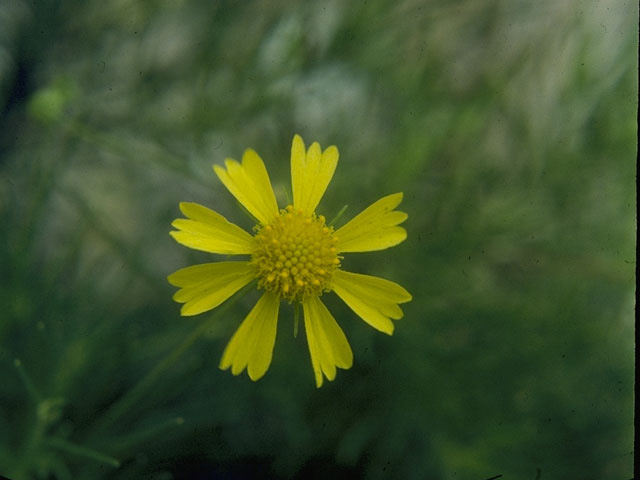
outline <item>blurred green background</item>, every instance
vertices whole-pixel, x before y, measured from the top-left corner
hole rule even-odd
[[[446,479],[626,479],[632,477],[637,67],[637,2],[477,0],[264,1],[1,0],[0,17],[0,474],[19,479],[359,478]],[[252,291],[223,309],[192,318],[181,317],[165,277],[176,269],[213,258],[177,245],[168,235],[180,201],[199,201],[249,229],[250,223],[210,168],[252,146],[264,157],[282,206],[289,184],[289,148],[294,133],[340,149],[342,159],[318,211],[330,218],[348,203],[344,221],[383,195],[403,190],[409,239],[392,250],[346,256],[344,268],[396,280],[414,294],[392,337],[375,332],[330,293],[323,297],[352,342],[355,366],[316,390],[304,335],[293,338],[292,307],[282,308],[274,359],[267,376],[256,383],[217,369],[225,345],[258,296]]]

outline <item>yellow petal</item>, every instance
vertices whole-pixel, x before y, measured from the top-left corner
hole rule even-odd
[[[306,149],[303,140],[300,135],[296,134],[293,139],[291,150],[291,170],[293,199],[293,203],[296,207],[301,204],[302,200],[305,167],[306,161]]]
[[[332,286],[337,295],[359,316],[366,322],[375,328],[390,335],[393,333],[394,325],[390,319],[400,319],[404,314],[397,304],[410,301],[412,297],[404,288],[393,282],[377,277],[336,270],[332,277]]]
[[[402,242],[406,237],[406,230],[398,225],[407,219],[407,213],[392,210],[402,201],[403,193],[397,193],[382,198],[368,207],[334,233],[338,237],[337,248],[339,252],[361,252],[386,249]]]
[[[267,292],[262,296],[234,334],[224,351],[219,367],[224,370],[230,367],[233,375],[238,375],[247,367],[249,376],[255,382],[266,373],[270,365],[275,342],[280,301],[274,294]]]
[[[328,310],[318,297],[311,297],[303,302],[303,307],[305,328],[316,384],[319,389],[323,382],[323,374],[330,380],[334,380],[336,373],[336,367],[347,369],[351,367],[353,362],[353,354],[344,333]]]
[[[294,207],[301,210],[308,215],[314,212],[331,180],[337,165],[339,154],[338,149],[334,146],[330,146],[322,153],[319,143],[314,142],[306,153],[303,140],[299,135],[295,135],[292,143],[291,156],[291,170]]]
[[[262,160],[254,150],[248,148],[243,155],[242,164],[232,159],[225,160],[226,169],[217,165],[213,166],[215,172],[226,187],[239,202],[257,219],[265,226],[278,216],[279,212],[276,200],[266,168]]]
[[[238,226],[230,222],[224,217],[216,212],[196,203],[182,202],[179,208],[188,219],[181,218],[173,221],[172,225],[178,231],[171,231],[170,235],[179,243],[191,248],[212,253],[227,254],[250,254],[254,249],[252,236]]]
[[[192,316],[215,308],[252,280],[255,276],[255,271],[249,262],[217,262],[197,265],[183,268],[168,276],[168,281],[173,285],[182,288],[173,296],[174,300],[180,303],[184,303],[181,310],[181,316]]]

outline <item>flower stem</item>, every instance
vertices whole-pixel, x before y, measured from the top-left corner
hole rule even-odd
[[[27,391],[34,402],[39,403],[41,400],[41,396],[31,378],[28,374],[24,368],[20,359],[15,358],[13,363]]]
[[[124,452],[129,451],[133,448],[145,442],[150,438],[157,438],[162,436],[165,432],[170,431],[185,424],[184,423],[184,417],[174,417],[163,421],[158,424],[153,425],[124,437],[118,437],[114,443],[117,452]]]
[[[47,445],[48,445],[69,453],[91,459],[111,466],[117,468],[120,466],[120,461],[114,458],[100,452],[68,441],[58,437],[51,437],[46,440]]]
[[[130,390],[110,406],[104,414],[94,425],[94,433],[104,429],[119,419],[129,411],[148,391],[159,378],[206,332],[219,327],[219,318],[230,309],[239,298],[242,298],[248,289],[253,286],[253,281],[243,289],[216,311],[216,313],[203,322],[190,334],[172,350],[147,374]]]

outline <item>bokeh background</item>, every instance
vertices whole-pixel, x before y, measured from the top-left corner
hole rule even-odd
[[[446,479],[626,479],[632,477],[636,142],[638,9],[636,2],[575,0],[273,1],[1,0],[0,17],[0,474],[19,479],[359,478]],[[316,390],[303,331],[293,338],[293,308],[282,309],[273,363],[267,375],[257,383],[217,369],[223,347],[255,301],[255,291],[231,300],[226,308],[192,318],[181,318],[165,276],[177,269],[213,258],[177,245],[168,235],[180,201],[199,201],[249,229],[252,225],[210,168],[252,146],[263,156],[282,205],[289,187],[289,148],[294,133],[341,149],[339,168],[318,211],[330,218],[348,204],[341,223],[383,195],[403,190],[409,239],[394,249],[345,257],[345,269],[392,278],[414,294],[391,338],[368,327],[331,294],[323,296],[352,344],[356,364]]]

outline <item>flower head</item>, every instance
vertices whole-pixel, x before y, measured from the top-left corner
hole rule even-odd
[[[215,308],[254,279],[263,294],[231,339],[223,354],[220,366],[236,375],[247,369],[250,378],[255,381],[266,373],[272,360],[280,300],[302,304],[306,335],[317,387],[321,386],[324,378],[334,380],[337,367],[347,369],[352,365],[353,355],[343,331],[320,299],[323,293],[333,291],[359,316],[371,326],[387,334],[393,334],[394,321],[404,316],[399,304],[411,300],[411,295],[398,284],[376,277],[341,270],[342,253],[381,250],[398,244],[406,238],[406,232],[400,225],[408,216],[394,208],[402,201],[402,193],[389,195],[372,204],[336,231],[315,211],[335,171],[340,154],[334,145],[322,151],[316,141],[307,150],[300,135],[294,135],[291,152],[293,204],[279,210],[265,165],[255,151],[246,149],[241,164],[231,159],[225,160],[225,168],[215,165],[214,170],[224,185],[258,222],[253,236],[217,213],[199,204],[182,202],[179,207],[186,218],[176,219],[171,225],[177,230],[170,232],[176,241],[188,247],[212,253],[249,256],[246,260],[209,263],[184,268],[167,277],[170,283],[180,288],[173,297],[182,304],[181,315],[195,315]]]

